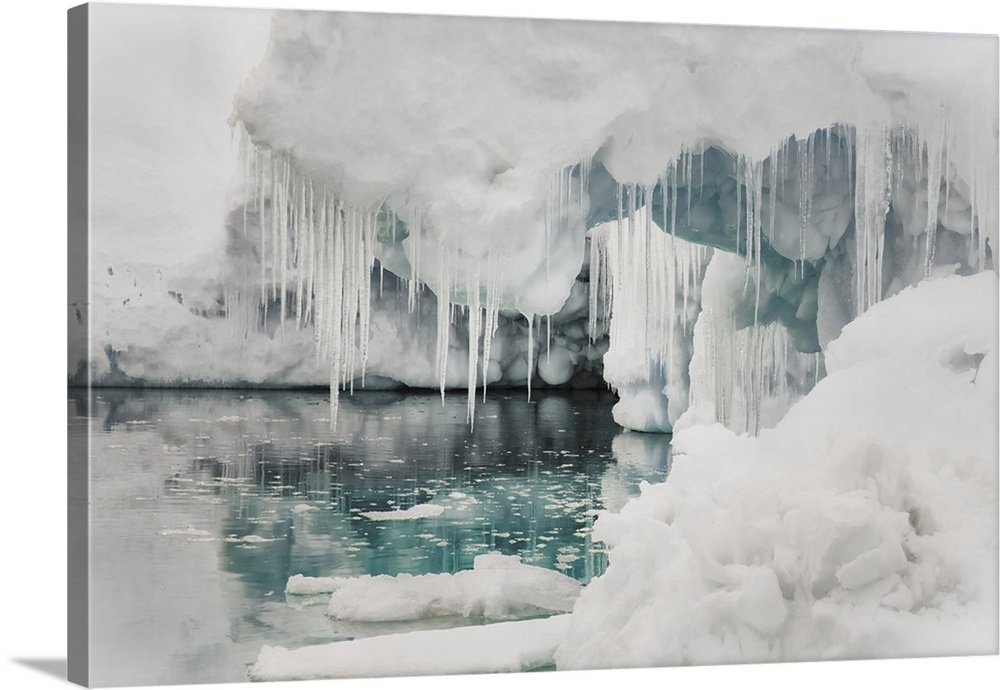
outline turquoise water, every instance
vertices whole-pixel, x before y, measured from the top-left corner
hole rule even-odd
[[[524,562],[558,570],[587,583],[608,565],[603,545],[590,538],[596,510],[617,509],[638,492],[640,480],[663,481],[669,468],[669,437],[622,432],[611,420],[612,397],[591,392],[537,394],[529,403],[521,392],[497,392],[478,404],[474,431],[467,425],[464,395],[441,399],[434,395],[365,392],[342,400],[336,432],[330,427],[327,395],[295,392],[139,391],[105,389],[71,398],[71,433],[91,433],[91,640],[95,685],[240,681],[263,643],[292,647],[396,630],[391,626],[347,626],[323,616],[324,606],[307,607],[283,594],[287,577],[300,573],[308,576],[453,572],[471,567],[476,555],[493,551],[519,555]],[[406,520],[377,520],[380,513],[408,509],[430,503],[438,515]]]

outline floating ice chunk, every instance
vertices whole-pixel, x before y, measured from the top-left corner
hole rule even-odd
[[[380,622],[414,620],[443,616],[460,616],[465,610],[463,593],[450,574],[432,574],[416,576],[404,573],[394,577],[386,575],[359,577],[339,585],[332,593],[327,614],[334,619],[370,622]]]
[[[180,535],[192,537],[207,537],[211,536],[211,533],[205,530],[201,530],[190,526],[184,529],[167,529],[159,531],[159,535],[164,536]]]
[[[233,535],[226,537],[225,541],[229,543],[260,544],[269,542],[278,541],[278,538],[268,538],[253,534],[240,537]]]
[[[359,513],[364,517],[376,521],[399,520],[412,520],[441,515],[445,510],[443,506],[428,503],[426,504],[419,504],[403,510],[381,511],[372,511]]]
[[[290,512],[297,514],[302,514],[319,510],[316,506],[314,506],[307,504],[298,504],[292,508]]]
[[[305,596],[331,593],[335,591],[341,586],[350,582],[355,578],[347,577],[308,577],[301,574],[296,574],[289,578],[286,584],[285,593],[289,595]]]
[[[474,569],[451,574],[361,576],[356,578],[328,578],[317,581],[290,580],[288,586],[304,593],[313,593],[327,586],[332,593],[327,614],[336,619],[371,622],[398,621],[447,616],[481,617],[499,619],[538,615],[547,612],[566,612],[571,610],[581,587],[577,581],[554,571],[521,563],[518,557],[484,553],[474,559]]]
[[[565,633],[569,616],[563,615],[543,619],[504,622],[488,625],[394,634],[290,650],[282,647],[264,646],[249,671],[249,678],[254,681],[302,680],[337,677],[373,677],[515,672],[527,671],[551,665],[554,651]]]

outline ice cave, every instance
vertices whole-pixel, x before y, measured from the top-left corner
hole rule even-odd
[[[447,653],[455,632],[426,630],[293,649],[265,645],[248,672],[253,680],[558,668],[562,669],[959,654],[997,653],[997,442],[998,44],[996,36],[946,35],[282,11],[270,18],[266,50],[233,86],[224,134],[232,138],[224,213],[193,262],[121,262],[114,244],[92,249],[91,304],[70,314],[71,325],[90,320],[90,359],[70,362],[70,380],[98,386],[256,388],[328,387],[329,425],[339,427],[345,400],[374,391],[434,391],[442,401],[461,398],[470,430],[487,423],[482,407],[501,391],[529,401],[548,390],[611,390],[617,398],[607,412],[629,440],[672,433],[669,481],[641,484],[641,495],[598,517],[592,535],[608,546],[608,569],[581,588],[480,555],[473,570],[396,582],[410,600],[380,581],[289,580],[288,585],[348,601],[424,601],[413,617],[522,609],[524,592],[552,587],[555,615],[479,626],[482,647],[506,650],[472,660]],[[97,167],[93,227],[99,233],[102,181]],[[413,656],[405,636],[436,652]],[[376,668],[363,660],[388,656],[400,663]]]

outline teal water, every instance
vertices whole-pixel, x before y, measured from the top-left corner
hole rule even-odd
[[[342,400],[336,432],[330,427],[327,395],[297,392],[103,390],[70,398],[71,433],[91,435],[91,666],[97,686],[241,681],[263,643],[292,647],[415,627],[350,626],[327,619],[323,606],[306,606],[283,593],[287,577],[299,573],[310,576],[453,572],[471,567],[476,555],[493,551],[519,555],[526,563],[559,570],[586,583],[608,566],[604,546],[590,537],[595,512],[617,509],[638,492],[640,481],[663,481],[669,468],[669,437],[624,432],[611,420],[612,397],[592,392],[543,393],[528,403],[521,392],[497,392],[478,404],[474,431],[467,424],[464,395],[441,399],[435,395],[366,392]],[[421,504],[438,505],[439,515],[408,520],[376,520],[369,514],[408,509]],[[437,621],[434,625],[456,625],[469,621]]]

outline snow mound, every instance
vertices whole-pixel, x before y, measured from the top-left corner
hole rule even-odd
[[[395,634],[308,647],[292,650],[280,647],[264,646],[249,671],[249,678],[254,681],[303,680],[325,678],[379,677],[519,672],[551,666],[553,653],[568,625],[568,616],[562,615],[538,620],[512,621],[488,625]]]
[[[937,358],[938,363],[949,368],[968,368],[968,360],[994,349],[997,331],[997,304],[996,275],[991,271],[968,277],[950,276],[924,282],[919,289],[909,287],[891,300],[874,305],[869,318],[854,321],[846,325],[839,338],[828,346],[825,353],[827,372],[834,372],[871,360],[896,357],[903,353],[911,353],[930,359]]]
[[[642,495],[617,514],[601,515],[593,535],[610,545],[608,572],[585,588],[572,614],[570,628],[555,657],[560,669],[997,653],[997,395],[995,323],[963,305],[996,305],[997,277],[990,272],[974,276],[931,280],[871,308],[830,345],[832,371],[774,427],[755,437],[739,436],[720,425],[688,427],[676,433],[670,482],[643,488]],[[975,355],[956,364],[955,352]],[[882,339],[891,339],[891,348],[880,349]]]

